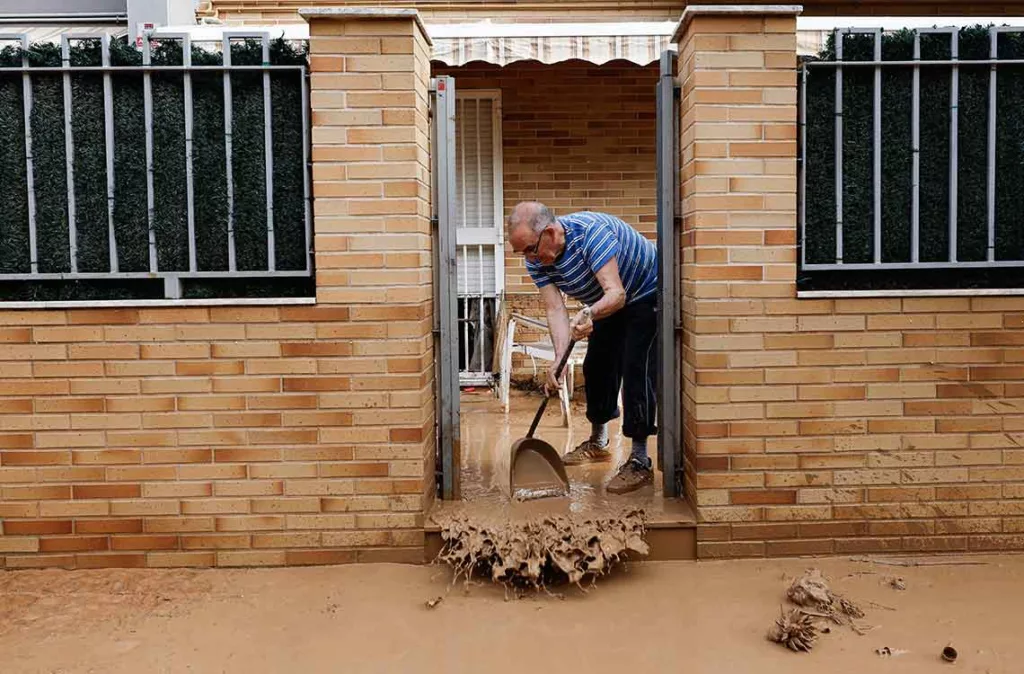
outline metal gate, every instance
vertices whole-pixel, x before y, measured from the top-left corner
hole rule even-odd
[[[657,241],[659,259],[658,346],[660,365],[658,372],[658,422],[657,451],[659,464],[663,473],[663,493],[667,498],[680,495],[681,470],[682,423],[680,362],[682,355],[680,344],[682,326],[678,296],[680,266],[677,209],[679,201],[679,128],[681,101],[681,91],[675,80],[676,52],[670,50],[662,53],[656,103],[657,155]]]
[[[443,499],[459,499],[460,438],[458,305],[454,191],[455,183],[455,85],[452,77],[439,77],[431,80],[430,87],[432,187],[432,228],[434,259],[434,342],[436,395],[437,479],[439,492]]]

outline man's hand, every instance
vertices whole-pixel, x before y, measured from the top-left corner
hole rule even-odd
[[[545,396],[550,396],[557,393],[561,385],[565,378],[565,374],[564,369],[560,377],[556,378],[556,371],[558,366],[558,362],[555,362],[549,367],[546,380],[544,386],[544,390]]]
[[[570,324],[570,328],[572,339],[578,341],[586,338],[591,334],[593,330],[592,311],[589,307],[585,307],[575,315]]]

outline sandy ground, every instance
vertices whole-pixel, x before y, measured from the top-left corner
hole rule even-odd
[[[987,672],[1024,672],[1024,642],[1019,635],[1024,603],[1024,556],[966,557],[974,564],[899,568],[843,559],[638,563],[605,578],[587,594],[571,590],[563,599],[544,595],[506,601],[502,590],[488,584],[446,592],[447,575],[437,567],[386,565],[250,570],[186,570],[24,571],[0,573],[0,671],[5,673],[322,672],[749,672],[764,674]],[[764,633],[777,614],[789,580],[813,564],[823,570],[837,591],[859,602],[867,611],[865,622],[879,627],[862,637],[843,627],[822,636],[812,654],[796,654],[765,640]],[[951,643],[961,652],[953,666],[938,659],[942,647]],[[885,581],[894,573],[905,578],[906,591],[893,590]],[[874,650],[884,646],[909,652],[882,658]],[[425,600],[441,595],[447,598],[431,611],[424,606]]]

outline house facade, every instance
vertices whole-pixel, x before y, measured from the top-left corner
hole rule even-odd
[[[178,566],[311,564],[362,561],[423,561],[426,517],[438,497],[438,418],[434,228],[436,147],[431,138],[431,79],[452,77],[455,85],[454,215],[459,327],[497,315],[501,296],[512,311],[539,315],[535,292],[503,241],[502,216],[520,198],[540,198],[559,211],[607,209],[656,239],[661,197],[674,193],[679,361],[677,471],[672,478],[696,514],[696,555],[700,558],[831,553],[1007,550],[1024,548],[1024,450],[1017,447],[1024,413],[1020,368],[1024,302],[1013,289],[800,290],[802,120],[797,18],[810,15],[921,14],[918,4],[822,2],[795,6],[656,3],[480,5],[322,3],[313,9],[291,0],[213,0],[199,12],[232,28],[293,25],[308,31],[311,192],[315,296],[284,300],[120,302],[94,307],[23,303],[0,310],[0,517],[0,559],[5,567]],[[680,92],[672,147],[679,164],[672,190],[659,190],[658,87],[664,51],[676,52],[668,75]],[[1014,13],[1007,4],[939,4],[933,13],[955,15]],[[472,373],[472,351],[458,365]]]

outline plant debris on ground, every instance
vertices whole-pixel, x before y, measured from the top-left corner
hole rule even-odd
[[[819,633],[829,633],[830,629],[816,625],[815,619],[829,621],[838,625],[847,625],[859,634],[866,634],[870,629],[858,625],[854,619],[865,618],[865,613],[856,603],[832,591],[828,582],[818,569],[808,569],[803,575],[792,582],[786,593],[787,599],[796,606],[787,613],[783,610],[781,616],[769,630],[767,636],[769,640],[783,645],[795,651],[805,652],[810,650]]]
[[[454,569],[453,583],[461,577],[468,583],[474,574],[512,588],[544,589],[566,583],[580,585],[583,580],[607,574],[630,554],[645,555],[649,552],[646,536],[646,516],[643,510],[630,510],[619,516],[576,518],[571,516],[553,515],[531,520],[516,521],[474,522],[464,516],[453,517],[442,525],[441,535],[443,543],[437,558]]]

